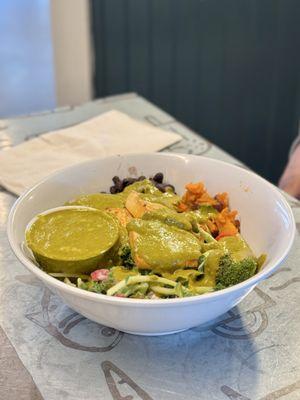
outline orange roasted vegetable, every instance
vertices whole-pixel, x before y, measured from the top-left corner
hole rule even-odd
[[[184,211],[197,209],[201,205],[209,205],[213,206],[218,204],[218,201],[210,196],[207,192],[205,186],[201,181],[197,183],[190,183],[185,186],[186,190],[185,194],[182,197],[182,199],[178,206],[178,211]]]
[[[218,193],[213,199],[208,193],[202,181],[197,183],[190,183],[186,185],[186,191],[178,205],[178,211],[181,212],[198,209],[200,205],[209,205],[215,207],[219,212],[214,216],[209,218],[205,223],[211,234],[216,237],[217,240],[225,236],[232,236],[238,233],[238,222],[236,219],[237,211],[229,211],[229,203],[228,192]]]
[[[222,211],[224,208],[229,207],[229,199],[227,191],[222,193],[218,193],[215,197],[215,201],[216,200],[218,204],[217,205],[215,208],[219,211]]]
[[[226,207],[215,217],[214,221],[218,227],[219,233],[216,239],[220,239],[221,237],[228,236],[232,236],[237,234],[238,232],[238,228],[237,228],[235,223],[237,212],[236,210],[232,211],[229,211],[228,207]]]

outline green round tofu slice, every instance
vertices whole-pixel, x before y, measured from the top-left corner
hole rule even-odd
[[[201,254],[199,241],[193,234],[173,226],[168,225],[158,221],[135,219],[127,224],[127,229],[129,233],[130,243],[132,249],[135,262],[139,268],[150,268],[158,272],[163,271],[171,271],[181,267],[185,267],[190,266],[197,267],[198,259]]]
[[[49,259],[65,261],[85,260],[102,254],[109,250],[116,242],[119,236],[118,225],[113,217],[104,212],[90,209],[67,209],[54,211],[46,214],[39,215],[26,232],[26,238],[27,246],[35,253]]]

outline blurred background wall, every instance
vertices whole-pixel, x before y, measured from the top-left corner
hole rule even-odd
[[[79,104],[87,101],[91,99],[93,94],[92,69],[91,27],[89,0],[50,0],[51,12],[51,20],[54,60],[55,78],[56,100],[58,106]]]
[[[53,108],[56,104],[52,41],[51,30],[50,0],[0,0],[0,118],[5,116],[22,114],[45,109]]]
[[[300,63],[300,0],[91,0],[95,56],[95,95],[99,97],[121,92],[136,91],[169,112],[192,128],[245,162],[251,167],[271,180],[276,181],[286,161],[289,147],[297,132],[299,115]]]
[[[17,115],[43,111],[66,105],[74,105],[82,103],[91,99],[93,91],[91,69],[92,59],[91,38],[90,5],[89,0],[0,0],[0,118]]]
[[[0,118],[63,106],[80,104],[93,98],[131,91],[135,91],[156,104],[207,138],[239,158],[263,176],[276,183],[287,159],[289,147],[297,133],[300,111],[300,0],[0,0]]]

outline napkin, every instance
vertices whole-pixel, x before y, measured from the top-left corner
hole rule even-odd
[[[157,151],[181,140],[181,136],[177,134],[157,128],[136,120],[116,110],[112,110],[79,124],[52,132],[47,133],[9,149],[0,151],[0,184],[8,190],[18,195],[50,174],[63,168],[78,163],[100,157],[118,154],[150,152]]]

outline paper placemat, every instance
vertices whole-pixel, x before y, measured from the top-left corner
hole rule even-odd
[[[92,159],[117,154],[151,152],[160,150],[181,140],[180,135],[157,128],[136,120],[116,110],[113,110],[71,127],[47,133],[7,150],[0,151],[0,184],[10,191],[18,195],[50,174],[68,166]]]

